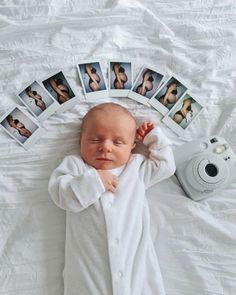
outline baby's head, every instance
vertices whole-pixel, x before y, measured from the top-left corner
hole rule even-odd
[[[83,119],[81,128],[80,145],[80,155],[85,162],[96,169],[109,170],[119,167],[127,163],[130,157],[132,149],[135,147],[136,129],[136,124],[135,120],[131,114],[126,108],[114,103],[103,103],[90,109]]]

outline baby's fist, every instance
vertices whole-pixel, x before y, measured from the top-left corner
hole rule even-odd
[[[102,170],[98,169],[97,171],[104,185],[105,189],[114,193],[117,189],[118,185],[118,178],[117,176],[112,174],[110,171],[106,170]]]
[[[155,124],[151,122],[145,122],[137,129],[136,134],[136,138],[141,141],[143,141],[145,137],[151,130],[155,128]]]

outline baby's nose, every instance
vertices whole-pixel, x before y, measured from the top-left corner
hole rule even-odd
[[[104,140],[99,147],[99,151],[106,152],[111,152],[112,150],[112,145],[113,145],[111,141],[109,140]]]

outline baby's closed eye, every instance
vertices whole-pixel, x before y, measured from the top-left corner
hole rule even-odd
[[[98,137],[97,137],[92,137],[88,139],[90,141],[88,142],[97,143],[102,141],[102,139]]]
[[[126,144],[122,141],[116,140],[118,141],[114,141],[115,146],[116,145],[119,145]]]

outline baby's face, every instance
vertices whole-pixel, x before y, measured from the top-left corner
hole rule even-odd
[[[81,156],[86,163],[97,169],[108,170],[116,168],[123,165],[128,162],[131,152],[135,145],[134,142],[136,131],[135,123],[130,117],[125,114],[109,114],[101,112],[95,112],[87,121],[82,132],[80,144],[80,152]]]

